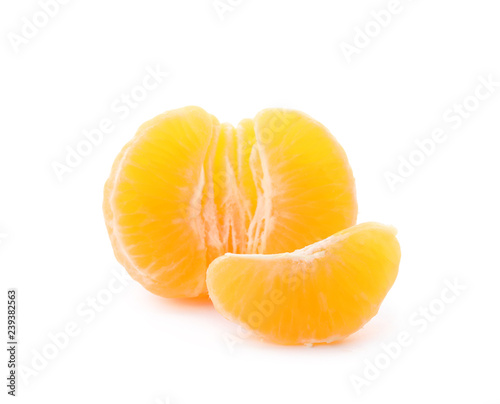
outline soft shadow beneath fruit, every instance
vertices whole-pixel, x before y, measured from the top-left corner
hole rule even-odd
[[[179,298],[165,299],[166,302],[170,305],[174,305],[186,307],[200,307],[211,306],[213,307],[212,303],[208,296],[208,295],[204,296],[200,296],[193,298]]]

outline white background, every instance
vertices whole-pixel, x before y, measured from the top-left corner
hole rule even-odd
[[[499,248],[500,86],[493,87],[488,97],[476,105],[471,97],[482,79],[500,81],[500,5],[498,0],[401,0],[398,10],[378,35],[373,13],[388,8],[388,1],[243,0],[220,18],[211,0],[69,1],[44,23],[34,37],[15,47],[12,41],[41,8],[35,0],[20,0],[0,5],[0,21],[2,30],[0,76],[1,129],[0,134],[0,275],[2,303],[10,286],[18,289],[18,363],[30,371],[43,351],[52,357],[23,379],[19,376],[17,403],[316,403],[499,403],[500,332],[498,325],[500,270]],[[360,210],[359,221],[377,221],[397,226],[403,254],[398,278],[374,320],[342,344],[310,348],[276,346],[243,336],[209,305],[157,298],[132,281],[96,312],[86,307],[89,298],[110,296],[106,290],[119,266],[113,255],[101,213],[102,189],[115,156],[141,123],[165,110],[197,104],[224,121],[235,123],[270,106],[296,108],[309,114],[327,126],[345,148],[356,176]],[[81,163],[59,181],[53,169],[54,162],[64,163],[68,147],[74,148],[85,138],[82,131],[96,128],[102,119],[110,119],[115,126]],[[429,138],[436,128],[443,128],[446,138],[424,162],[392,190],[385,177],[388,171],[398,174],[398,156],[406,158],[416,149],[415,140]],[[125,118],[111,109],[114,102],[137,86],[157,66],[170,73]],[[352,45],[358,28],[365,29],[367,22],[373,38],[348,61],[340,46],[344,42]],[[475,110],[457,126],[445,121],[444,113],[466,99]],[[401,332],[409,332],[412,342],[386,364],[382,345],[396,341]],[[57,353],[50,349],[51,335],[59,335],[69,323],[77,327],[80,335],[69,338]],[[367,366],[377,359],[383,368],[358,392],[352,381],[353,374],[363,378]],[[446,282],[458,282],[465,288],[447,304],[436,302],[446,290]],[[2,403],[6,401],[6,345],[2,349]],[[431,305],[440,314],[425,322],[418,311]],[[2,341],[6,340],[6,307],[1,309]],[[228,344],[230,334],[240,339]]]

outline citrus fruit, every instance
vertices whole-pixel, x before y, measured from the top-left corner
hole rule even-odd
[[[199,107],[187,107],[162,114],[141,126],[135,136],[123,149],[116,159],[105,186],[103,207],[106,224],[116,257],[135,279],[152,292],[163,297],[195,297],[207,293],[205,280],[207,267],[216,258],[226,253],[256,253],[263,254],[289,252],[318,241],[356,223],[357,209],[354,180],[345,152],[326,128],[308,116],[298,111],[275,109],[264,110],[253,119],[245,119],[235,128],[229,124],[220,124],[217,119]]]
[[[267,339],[282,344],[306,344],[327,343],[343,339],[358,330],[377,313],[380,305],[396,279],[400,260],[400,249],[394,228],[375,223],[364,223],[341,231],[326,239],[290,253],[272,254],[226,254],[212,262],[207,271],[207,284],[210,297],[216,309],[226,318]]]

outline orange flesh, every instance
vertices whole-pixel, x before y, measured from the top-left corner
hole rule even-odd
[[[261,111],[254,120],[244,119],[235,129],[229,124],[219,124],[216,118],[197,107],[187,107],[163,114],[144,124],[117,157],[105,187],[103,208],[106,223],[115,254],[132,276],[151,292],[166,297],[192,297],[207,294],[205,280],[207,267],[216,258],[226,253],[256,253],[263,254],[289,252],[321,240],[338,231],[355,224],[357,213],[354,179],[344,151],[327,129],[306,115],[296,111],[272,109]]]
[[[227,254],[213,261],[207,270],[207,283],[210,296],[215,307],[222,315],[267,339],[282,344],[304,344],[327,343],[343,339],[358,330],[377,313],[380,305],[396,279],[400,260],[400,247],[395,235],[395,229],[375,223],[364,223],[342,231],[324,240],[292,253],[265,255],[241,255]]]

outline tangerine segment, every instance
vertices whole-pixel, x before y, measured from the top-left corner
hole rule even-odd
[[[259,113],[255,119],[255,129],[263,178],[260,185],[257,206],[257,213],[250,227],[250,251],[269,254],[293,251],[325,238],[356,223],[357,207],[354,179],[344,150],[324,126],[301,112],[288,110],[267,109]],[[256,230],[252,228],[256,223]]]
[[[247,255],[227,254],[212,261],[207,272],[207,284],[210,297],[216,309],[226,318],[239,324],[265,338],[280,344],[304,344],[327,343],[342,339],[357,331],[377,313],[380,305],[396,279],[400,260],[400,249],[394,228],[375,223],[364,223],[344,230],[326,239],[291,253],[264,255],[251,254]]]
[[[204,293],[207,262],[207,249],[205,243],[205,229],[203,219],[200,215],[200,202],[203,193],[204,177],[204,164],[213,134],[218,128],[218,122],[200,108],[190,107],[163,114],[142,125],[135,136],[124,148],[115,161],[110,177],[105,185],[103,209],[108,230],[117,259],[128,271],[132,277],[153,293],[160,295],[183,296],[197,296]]]
[[[197,107],[187,107],[163,114],[144,124],[116,159],[105,187],[103,208],[106,223],[116,257],[135,279],[153,293],[166,297],[193,297],[207,293],[205,279],[207,266],[216,258],[226,253],[274,253],[289,252],[320,240],[355,223],[357,212],[354,179],[344,151],[327,129],[306,115],[296,111],[273,109],[262,111],[254,120],[245,119],[235,128],[229,124],[219,124],[216,118]]]

